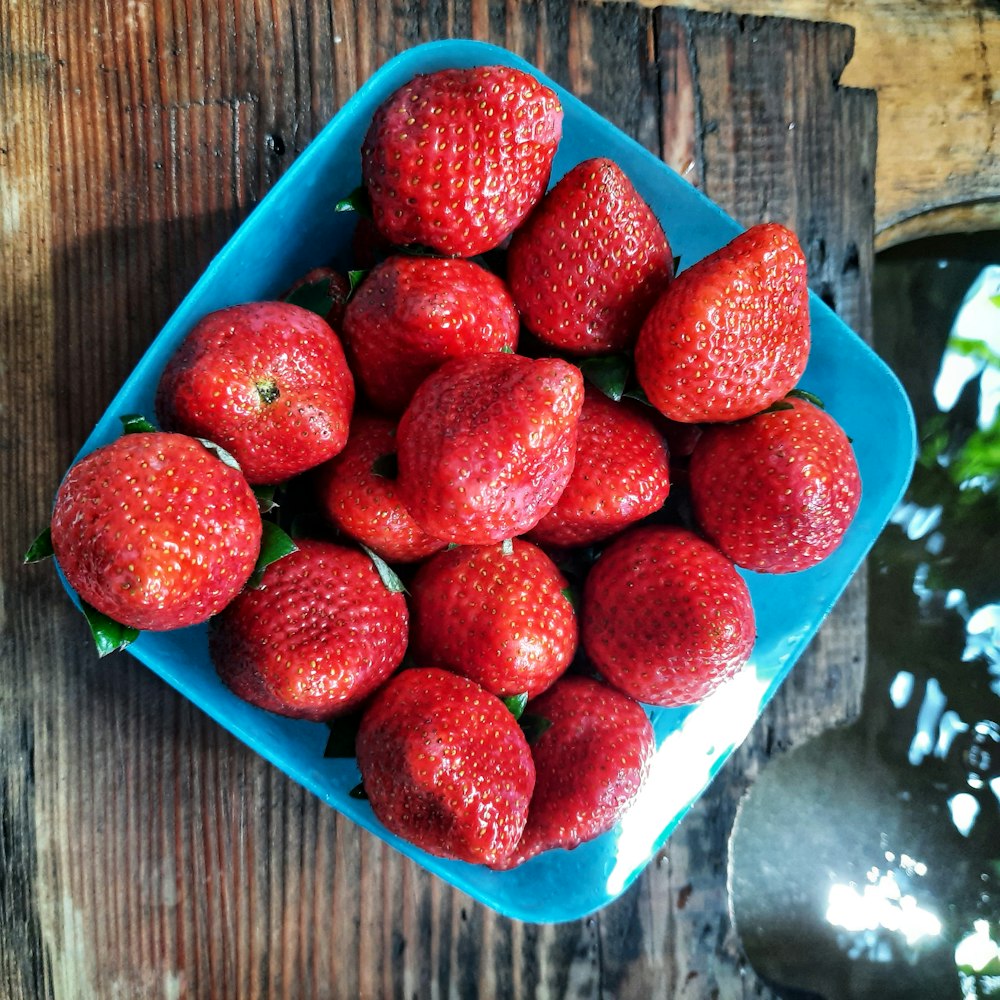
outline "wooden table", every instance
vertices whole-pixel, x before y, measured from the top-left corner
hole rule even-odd
[[[874,94],[836,85],[851,50],[851,29],[808,22],[701,14],[636,5],[480,0],[393,2],[242,0],[235,4],[80,0],[60,5],[0,0],[0,339],[3,487],[0,694],[0,995],[7,997],[755,997],[772,995],[744,960],[726,909],[727,838],[739,799],[771,755],[856,712],[864,668],[865,584],[858,577],[741,750],[642,877],[619,901],[587,920],[539,927],[503,919],[450,888],[331,811],[250,752],[124,653],[99,662],[50,565],[21,567],[23,549],[45,521],[59,477],[124,378],[206,263],[281,173],[366,76],[392,54],[416,42],[443,36],[483,37],[520,52],[672,164],[746,223],[773,217],[796,227],[810,259],[813,288],[867,336],[873,238]]]

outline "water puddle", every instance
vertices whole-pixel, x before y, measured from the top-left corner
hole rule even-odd
[[[852,726],[823,735],[767,767],[743,806],[731,848],[732,904],[739,932],[752,963],[781,996],[833,1000],[1000,997],[1000,265],[1000,235],[986,235],[943,247],[929,242],[883,255],[876,270],[875,291],[878,350],[901,377],[914,404],[923,445],[911,485],[869,558],[869,663],[862,715]]]

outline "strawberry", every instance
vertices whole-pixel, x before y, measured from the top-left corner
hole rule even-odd
[[[476,863],[498,864],[512,852],[524,829],[535,776],[530,750],[520,727],[502,701],[467,678],[433,667],[403,670],[377,693],[362,717],[357,737],[357,760],[365,791],[375,814],[390,832],[437,856]]]
[[[262,524],[255,496],[242,475],[194,439],[163,431],[127,434],[87,455],[71,467],[58,490],[51,522],[52,548],[67,581],[83,601],[120,624],[136,629],[167,630],[201,623],[227,605],[243,587],[253,571],[261,547]]]
[[[794,387],[806,367],[810,344],[806,261],[795,235],[779,223],[756,225],[677,276],[653,307],[641,329],[635,352],[635,368],[638,381],[652,404],[670,419],[690,423],[737,420],[766,408]]]
[[[556,94],[523,71],[500,65],[447,69],[417,76],[395,92],[376,110],[362,146],[362,176],[369,195],[375,226],[396,245],[420,244],[446,255],[468,257],[496,247],[515,229],[546,190],[557,145],[561,136],[562,108]]]
[[[569,478],[574,463],[578,420],[583,397],[583,383],[579,368],[559,359],[530,359],[513,354],[496,353],[449,360],[421,385],[399,423],[398,433],[399,495],[413,517],[430,535],[463,544],[488,544],[523,533],[535,525],[555,504]]]
[[[359,287],[347,307],[343,329],[344,341],[352,370],[371,403],[382,412],[398,416],[404,410],[419,384],[448,358],[516,348],[520,323],[517,311],[505,286],[497,277],[471,261],[400,255],[391,257],[373,269]]]
[[[528,711],[550,723],[530,747],[537,776],[525,830],[513,854],[497,868],[513,868],[541,852],[555,848],[571,849],[591,840],[615,826],[637,795],[647,774],[654,749],[654,730],[643,708],[631,698],[597,680],[582,676],[568,675],[559,679],[550,689],[529,704]]]
[[[658,220],[621,169],[607,158],[584,160],[568,172],[543,199],[512,238],[508,254],[508,283],[526,326],[546,344],[581,355],[618,351],[632,347],[648,311],[670,282],[674,271],[672,252]]]
[[[327,323],[315,313],[289,303],[263,302],[228,307],[207,315],[197,323],[165,367],[156,392],[156,411],[162,426],[212,440],[233,454],[251,484],[277,484],[336,455],[346,443],[355,389],[340,342]]]
[[[607,681],[639,701],[662,706],[688,705],[703,698],[746,664],[755,639],[755,620],[747,587],[729,559],[713,546],[684,528],[661,526],[635,527],[611,543],[594,565],[585,581],[581,619],[581,641],[590,659]]]
[[[389,562],[416,562],[443,548],[446,543],[427,534],[417,525],[398,498],[394,472],[396,445],[396,425],[392,419],[364,414],[354,416],[347,444],[341,453],[316,471],[316,487],[320,507],[331,522],[344,532],[367,546]]]
[[[568,584],[550,558],[534,545],[516,538],[506,552],[504,546],[461,546],[437,554],[421,567],[410,586],[413,623],[411,650],[416,659],[465,675],[495,694],[506,697],[525,693],[533,697],[549,687],[569,666],[577,647],[577,620],[566,590]]]
[[[660,509],[668,496],[670,487],[668,454],[664,440],[648,415],[656,412],[627,400],[614,402],[597,389],[587,386],[578,426],[576,462],[566,487],[555,506],[530,532],[531,539],[541,544],[563,546],[585,545],[608,538],[633,523]]]
[[[834,418],[813,403],[793,395],[770,410],[735,424],[706,427],[691,458],[690,473],[692,506],[701,528],[737,565],[760,572],[788,573],[814,566],[832,552],[840,543],[857,510],[862,492],[857,463],[849,440]]]
[[[291,285],[287,291],[281,296],[282,300],[311,310],[322,316],[335,332],[341,329],[345,309],[351,290],[349,279],[331,267],[318,267],[309,271]]]
[[[297,550],[265,568],[259,587],[246,589],[210,624],[209,652],[220,678],[236,695],[261,708],[296,719],[325,720],[350,710],[372,693],[401,664],[408,638],[408,610],[403,595],[387,590],[369,557],[360,551],[324,541],[299,538]]]

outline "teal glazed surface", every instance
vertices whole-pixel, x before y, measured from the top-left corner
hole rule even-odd
[[[343,814],[472,897],[510,917],[540,923],[576,920],[619,896],[638,875],[739,744],[824,619],[886,523],[908,481],[914,461],[915,437],[910,405],[897,379],[867,345],[814,296],[811,300],[813,349],[801,387],[819,395],[853,440],[863,480],[861,507],[840,548],[818,567],[788,576],[746,575],[757,614],[758,638],[749,667],[702,704],[688,709],[650,709],[658,744],[650,777],[637,803],[616,829],[572,851],[552,850],[505,874],[432,857],[389,834],[375,818],[368,804],[347,795],[360,779],[353,760],[323,759],[328,730],[324,725],[283,719],[244,704],[221,685],[208,658],[205,627],[141,635],[129,651],[243,742]],[[651,154],[511,52],[483,43],[461,40],[429,43],[410,49],[386,64],[367,82],[303,152],[215,258],[145,354],[84,445],[81,455],[119,435],[121,413],[152,413],[155,389],[161,370],[186,333],[206,313],[231,304],[273,298],[309,268],[331,262],[347,268],[353,215],[333,212],[333,204],[360,183],[360,146],[371,116],[381,101],[416,74],[453,66],[503,63],[529,70],[558,93],[564,105],[564,135],[553,167],[553,182],[585,157],[608,156],[618,162],[660,218],[675,253],[690,264],[723,245],[742,227]]]

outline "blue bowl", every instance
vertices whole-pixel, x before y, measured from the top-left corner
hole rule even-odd
[[[360,778],[353,760],[323,758],[328,730],[323,725],[285,719],[254,708],[232,695],[219,681],[208,657],[205,627],[142,635],[129,649],[132,654],[255,751],[342,813],[453,885],[504,915],[536,923],[578,919],[612,901],[630,885],[743,739],[863,560],[908,482],[914,460],[915,436],[911,409],[899,383],[882,361],[818,299],[811,297],[813,348],[801,386],[819,395],[852,438],[864,483],[860,509],[840,548],[818,567],[789,576],[746,575],[757,614],[759,634],[749,667],[703,703],[687,709],[650,709],[658,745],[649,780],[635,806],[614,830],[572,851],[552,850],[505,874],[433,857],[386,832],[367,803],[348,797]],[[448,67],[503,63],[530,71],[559,94],[565,111],[563,138],[553,168],[554,180],[586,157],[609,156],[623,168],[660,218],[675,253],[690,264],[723,245],[742,227],[650,153],[525,62],[504,49],[460,39],[419,45],[390,61],[367,82],[304,151],[216,257],[145,354],[84,445],[83,455],[120,434],[119,415],[135,411],[152,415],[155,389],[164,365],[196,321],[206,313],[236,303],[273,298],[311,267],[333,260],[347,267],[353,217],[334,213],[333,204],[360,182],[360,145],[374,110],[388,95],[417,74]]]

